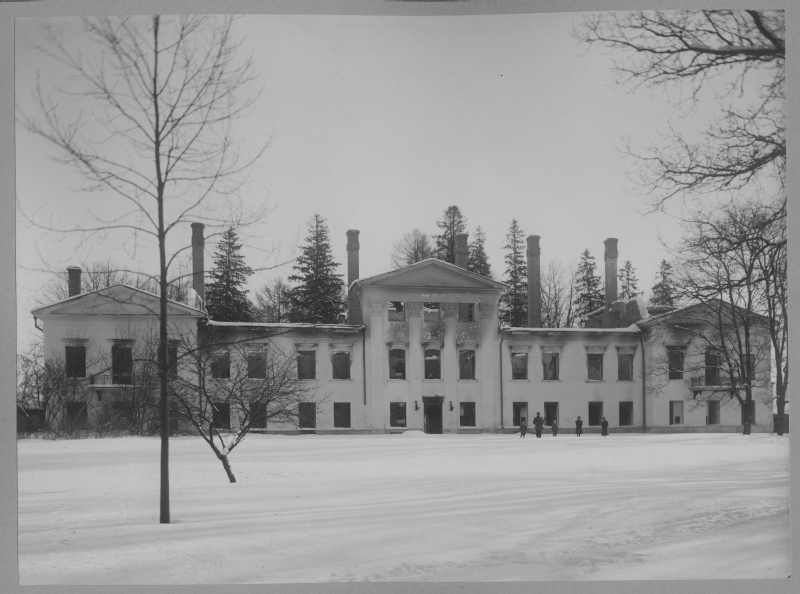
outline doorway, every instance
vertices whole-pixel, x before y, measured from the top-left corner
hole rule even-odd
[[[552,426],[554,421],[558,423],[558,402],[544,402],[545,424],[547,426]]]
[[[439,434],[443,433],[442,413],[442,403],[424,403],[424,429],[425,433],[434,434]]]

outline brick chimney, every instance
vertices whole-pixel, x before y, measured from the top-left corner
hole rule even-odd
[[[527,237],[527,274],[528,296],[528,327],[535,327],[537,328],[542,326],[541,315],[541,290],[540,267],[540,236],[536,235],[531,235]]]
[[[359,237],[359,230],[350,229],[346,232],[347,238],[347,260],[348,306],[347,323],[352,324],[359,325],[363,324],[363,318],[361,312],[359,296],[353,291],[349,290],[350,285],[355,281],[359,279],[359,252],[360,248]]]
[[[81,286],[81,277],[82,271],[80,267],[74,266],[67,267],[68,277],[68,291],[69,297],[80,295],[82,291]]]
[[[457,233],[455,239],[455,254],[456,258],[455,265],[464,269],[468,269],[468,259],[469,255],[468,240],[468,233]]]
[[[192,287],[199,297],[202,304],[202,308],[205,309],[204,280],[204,224],[200,223],[191,223],[192,233]]]
[[[614,238],[609,238],[604,241],[605,249],[604,255],[605,265],[605,276],[604,280],[605,296],[605,309],[604,318],[608,322],[603,326],[608,327],[617,324],[611,324],[611,304],[618,299],[618,292],[617,279],[618,267],[617,262],[618,254],[617,247],[618,239]]]

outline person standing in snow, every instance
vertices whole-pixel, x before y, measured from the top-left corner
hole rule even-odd
[[[534,422],[536,434],[536,438],[541,438],[542,431],[544,424],[544,419],[541,417],[539,412],[537,412],[537,416],[534,418]]]
[[[576,436],[580,437],[582,434],[582,427],[583,423],[580,416],[578,416],[576,422],[575,421],[576,432]]]
[[[601,435],[603,436],[607,436],[609,435],[608,430],[608,422],[605,417],[602,417],[601,426]]]
[[[524,438],[527,432],[527,429],[526,418],[522,417],[520,420],[520,438]]]
[[[553,437],[557,436],[558,430],[558,425],[557,421],[553,418],[551,426],[552,430]]]

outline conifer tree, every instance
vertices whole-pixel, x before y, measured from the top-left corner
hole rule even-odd
[[[438,235],[434,236],[435,240],[434,257],[450,263],[455,264],[456,260],[456,235],[465,232],[467,220],[462,214],[458,206],[453,205],[447,208],[444,214],[443,220],[437,222],[437,225],[442,232]]]
[[[206,306],[209,317],[214,321],[246,322],[251,320],[251,304],[247,296],[247,290],[243,288],[252,272],[251,268],[245,265],[244,258],[239,252],[242,246],[238,241],[238,237],[232,227],[222,234],[222,240],[218,243],[214,257],[214,268],[209,274],[213,280],[205,288]]]
[[[290,318],[294,322],[336,324],[339,314],[344,312],[346,306],[343,297],[344,282],[341,275],[336,274],[336,269],[339,265],[333,258],[328,229],[324,218],[316,213],[308,223],[309,234],[293,268],[296,272],[288,277],[290,282],[299,283],[289,291],[289,299],[291,306]]]
[[[638,280],[635,273],[635,269],[629,260],[625,262],[624,267],[619,269],[618,277],[621,284],[621,288],[620,299],[631,299],[635,297],[639,294],[638,285],[637,287]]]
[[[503,247],[506,251],[505,259],[506,267],[503,280],[508,286],[508,290],[500,297],[500,321],[513,327],[527,327],[527,266],[525,258],[525,248],[524,233],[519,227],[517,221],[513,219],[506,237],[506,243]]]
[[[589,313],[596,310],[604,305],[604,295],[600,276],[595,274],[596,268],[595,260],[587,248],[581,255],[580,262],[576,270],[573,282],[575,320],[579,326],[584,326]]]
[[[485,250],[485,234],[480,226],[478,226],[473,240],[469,247],[468,269],[471,271],[486,277],[491,278],[491,267],[488,261],[488,257]]]
[[[662,260],[659,271],[656,276],[654,285],[652,288],[652,296],[650,302],[653,305],[674,306],[676,299],[676,288],[674,283],[672,267],[666,260]]]

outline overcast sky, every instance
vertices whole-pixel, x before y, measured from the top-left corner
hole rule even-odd
[[[710,112],[703,106],[690,120],[681,115],[663,89],[631,91],[613,84],[611,57],[580,45],[569,32],[583,18],[576,14],[531,15],[407,17],[302,16],[248,15],[234,25],[245,51],[252,52],[263,93],[239,128],[245,152],[271,137],[269,148],[256,166],[242,195],[246,205],[266,199],[275,207],[267,218],[248,232],[246,256],[251,267],[270,265],[259,248],[277,246],[280,261],[293,258],[292,246],[305,240],[307,220],[316,212],[327,218],[335,257],[346,275],[346,229],[360,229],[362,278],[389,270],[391,243],[414,227],[433,234],[445,208],[457,204],[467,218],[470,233],[480,224],[487,237],[487,250],[495,277],[502,280],[505,233],[515,217],[525,234],[541,235],[542,265],[552,259],[573,266],[587,247],[603,272],[603,239],[619,238],[619,265],[630,259],[638,272],[639,287],[648,296],[661,259],[668,258],[658,236],[673,245],[681,235],[674,217],[661,213],[647,215],[649,200],[625,175],[635,164],[622,157],[623,138],[638,148],[657,142],[669,122],[678,127],[698,127]],[[136,252],[133,264],[119,234],[76,247],[75,239],[35,231],[20,217],[17,233],[19,343],[27,342],[34,325],[29,312],[52,271],[112,256],[121,266],[155,272],[157,261],[147,249]],[[17,197],[24,211],[69,225],[94,209],[114,206],[113,196],[79,192],[80,179],[67,167],[52,160],[55,149],[19,128],[17,134]],[[29,107],[38,72],[45,93],[61,82],[64,70],[30,47],[41,34],[38,19],[17,19],[16,56],[16,95],[18,104]],[[58,18],[48,22],[64,31],[65,39],[80,45],[82,30],[77,20]],[[251,278],[251,291],[273,277],[291,274],[291,265],[257,273]],[[60,101],[69,114],[82,108]],[[206,248],[208,266],[214,245]]]

